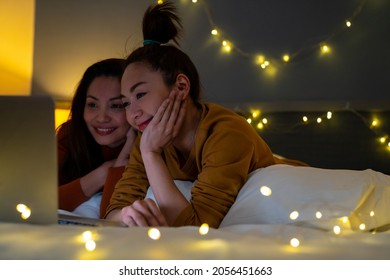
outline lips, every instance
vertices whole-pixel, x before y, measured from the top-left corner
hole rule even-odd
[[[115,129],[116,128],[95,128],[97,127],[94,128],[96,133],[101,136],[103,136],[111,134]]]
[[[142,132],[143,130],[144,132],[144,130],[148,125],[150,123],[151,119],[150,119],[146,121],[138,125],[137,125],[139,130]]]

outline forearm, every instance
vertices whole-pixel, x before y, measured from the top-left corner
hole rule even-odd
[[[169,171],[161,155],[157,153],[148,153],[144,155],[143,154],[143,158],[148,179],[159,207],[161,211],[164,215],[169,225],[173,224],[179,214],[187,207],[189,202],[186,199],[174,183]]]
[[[67,210],[68,211],[72,211],[78,206],[82,203],[89,199],[88,198],[84,193],[81,187],[80,183],[80,179],[76,179],[76,180],[70,182],[66,184],[59,186],[59,209]]]

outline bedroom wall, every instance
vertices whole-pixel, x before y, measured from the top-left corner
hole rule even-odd
[[[248,103],[311,100],[336,100],[341,101],[376,100],[381,104],[389,104],[390,98],[390,43],[388,36],[390,29],[390,0],[344,0],[315,1],[307,0],[283,1],[248,0],[242,1],[200,0],[195,4],[188,0],[176,1],[186,31],[182,41],[182,48],[192,57],[200,72],[205,91],[204,100],[235,106]],[[124,56],[141,43],[141,19],[146,7],[156,1],[120,0],[107,1],[103,0],[36,0],[34,63],[32,94],[45,94],[53,96],[58,100],[70,100],[76,84],[87,66],[97,60],[111,56]],[[256,62],[257,55],[262,55],[271,65],[264,70]],[[223,39],[230,40],[233,47],[230,53],[224,52],[220,46]],[[221,37],[211,36],[212,23],[219,27]],[[321,53],[320,47],[322,42],[327,42],[330,53]],[[290,53],[290,62],[284,63],[281,58],[284,53]],[[352,24],[349,28],[345,26],[345,19],[351,19]],[[363,8],[359,9],[362,2],[366,2]],[[294,59],[293,53],[300,54]]]
[[[33,0],[1,0],[0,3],[0,88],[0,95],[29,95],[31,91],[31,85],[33,65],[33,49],[35,4]]]

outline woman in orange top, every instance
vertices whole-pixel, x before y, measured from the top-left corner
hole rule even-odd
[[[127,66],[122,77],[121,88],[128,122],[141,132],[137,137],[127,166],[112,195],[107,211],[106,218],[119,221],[128,226],[170,226],[199,225],[206,223],[215,228],[219,226],[222,220],[232,205],[250,173],[256,169],[279,163],[303,164],[299,162],[281,160],[274,157],[269,147],[244,118],[226,108],[215,104],[200,102],[199,98],[201,89],[198,72],[189,57],[177,47],[166,43],[172,40],[177,43],[180,32],[181,23],[174,6],[165,0],[164,3],[150,7],[144,15],[143,24],[144,46],[133,51],[126,60]],[[180,188],[177,180],[194,182],[189,197]],[[155,199],[149,199],[147,194],[151,191]]]
[[[103,197],[101,201],[100,210],[95,214],[100,216],[104,213],[114,186],[121,176],[128,159],[131,147],[135,137],[135,132],[127,122],[121,99],[120,79],[124,69],[125,64],[123,59],[111,58],[96,63],[88,67],[78,85],[72,102],[70,119],[59,127],[57,132],[58,154],[59,196],[59,208],[68,211],[73,211],[93,196],[97,196],[98,203],[103,190]]]

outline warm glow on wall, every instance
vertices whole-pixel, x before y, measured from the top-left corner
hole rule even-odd
[[[69,115],[70,111],[69,109],[55,109],[55,128],[56,128],[63,123],[68,120]]]
[[[35,4],[34,0],[29,1],[21,0],[2,0],[0,3],[0,36],[1,40],[0,47],[0,95],[30,95],[31,91],[31,83],[33,59],[34,24]]]

